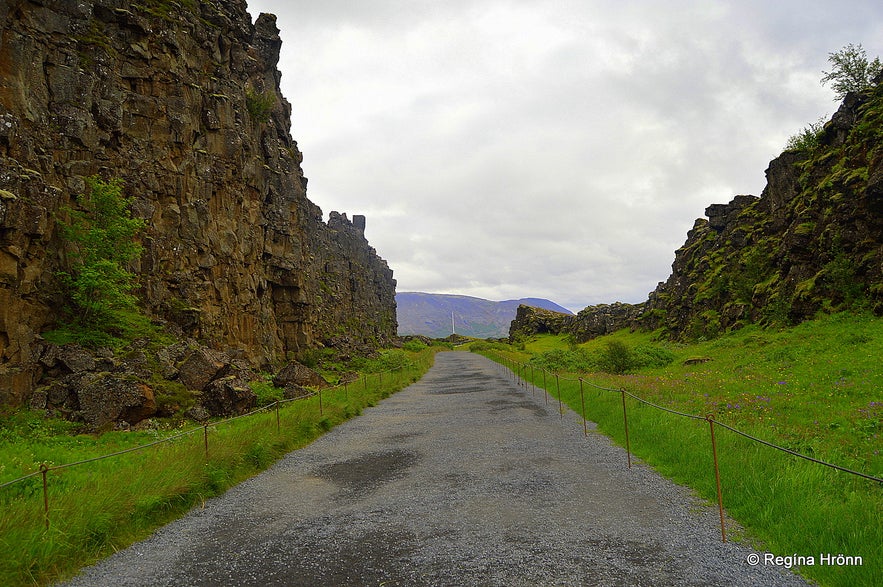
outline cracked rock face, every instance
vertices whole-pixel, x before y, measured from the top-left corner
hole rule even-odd
[[[56,275],[64,256],[54,217],[62,206],[74,206],[90,175],[123,179],[126,194],[135,197],[134,214],[147,220],[143,255],[134,268],[139,277],[139,295],[149,313],[220,350],[239,349],[253,365],[280,365],[287,354],[345,338],[352,346],[385,344],[396,335],[393,273],[364,238],[365,218],[333,213],[326,224],[319,208],[307,199],[299,147],[289,134],[291,107],[279,90],[279,31],[272,15],[261,15],[253,25],[244,0],[222,0],[194,3],[196,8],[174,8],[162,0],[136,4],[114,0],[39,3],[11,0],[0,6],[0,323],[0,403],[22,404],[42,375],[36,351],[39,333],[53,327],[62,298]]]

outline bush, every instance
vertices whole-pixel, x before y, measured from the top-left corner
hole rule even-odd
[[[632,357],[635,364],[634,368],[653,367],[663,367],[667,366],[673,362],[675,358],[674,353],[667,349],[656,345],[644,344],[646,345],[639,345],[633,350]]]
[[[270,92],[257,92],[249,89],[246,93],[246,106],[250,116],[257,122],[262,123],[268,122],[273,109],[276,103],[276,97],[274,93]]]
[[[135,275],[127,267],[140,256],[143,248],[137,238],[145,225],[144,220],[132,217],[131,210],[132,198],[123,196],[121,179],[103,181],[97,175],[87,179],[88,193],[78,198],[79,208],[63,207],[58,221],[60,236],[64,239],[67,270],[57,273],[63,283],[72,320],[60,325],[61,336],[89,345],[113,345],[119,338],[130,340],[151,331],[151,324],[138,307],[138,300],[132,293],[137,284]]]
[[[414,339],[403,343],[402,348],[407,351],[416,353],[421,351],[427,348],[427,346],[419,340]]]
[[[604,351],[602,351],[601,358],[602,369],[615,374],[623,374],[637,367],[637,362],[631,350],[623,342],[614,340],[608,342]]]
[[[811,152],[819,146],[820,139],[826,122],[824,118],[820,118],[817,122],[808,125],[798,133],[790,137],[786,145],[786,150],[793,151],[807,151]]]
[[[544,352],[539,355],[532,357],[529,362],[534,365],[555,372],[585,372],[594,370],[598,367],[597,362],[586,350],[578,348],[574,350],[557,349]]]

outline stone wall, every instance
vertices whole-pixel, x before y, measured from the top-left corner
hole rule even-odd
[[[0,403],[20,403],[41,376],[34,352],[41,332],[54,326],[63,295],[55,275],[63,256],[54,216],[62,206],[75,206],[88,175],[123,178],[126,194],[136,198],[135,214],[147,221],[143,255],[135,268],[146,311],[221,350],[237,349],[257,365],[277,364],[289,352],[342,340],[357,345],[390,341],[396,333],[393,273],[364,239],[364,217],[354,224],[334,212],[326,225],[320,209],[307,199],[299,147],[289,134],[291,107],[280,92],[277,65],[281,43],[274,16],[263,14],[253,24],[244,0],[216,0],[181,4],[155,0],[135,4],[119,0],[51,1],[8,0],[0,5],[0,340]]]

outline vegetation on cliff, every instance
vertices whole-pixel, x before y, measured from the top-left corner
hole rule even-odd
[[[63,207],[59,218],[60,234],[65,243],[66,269],[58,271],[64,290],[67,317],[48,339],[63,343],[72,341],[93,346],[116,346],[117,341],[131,341],[135,336],[145,334],[145,326],[150,321],[143,315],[133,291],[137,286],[137,277],[129,268],[143,253],[143,248],[137,238],[146,225],[143,219],[132,217],[131,207],[134,199],[124,195],[122,181],[115,179],[105,181],[96,176],[87,179],[87,192],[78,199],[79,208]]]

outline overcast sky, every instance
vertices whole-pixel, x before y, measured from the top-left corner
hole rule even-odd
[[[674,253],[709,203],[728,203],[736,194],[760,194],[765,184],[764,170],[795,132],[837,110],[831,89],[819,84],[829,54],[850,43],[862,43],[871,58],[883,52],[883,3],[878,1],[744,0],[735,1],[559,0],[247,0],[254,20],[262,11],[276,14],[283,42],[280,63],[283,93],[293,106],[292,134],[303,153],[309,198],[324,210],[367,215],[366,237],[394,271],[398,290],[463,294],[495,300],[541,296],[576,311],[594,303],[639,302],[670,274]]]

